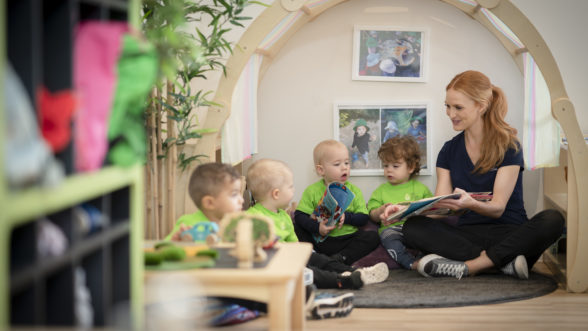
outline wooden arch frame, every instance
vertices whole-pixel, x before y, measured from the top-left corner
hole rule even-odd
[[[578,176],[577,170],[588,168],[588,148],[583,138],[575,113],[574,106],[567,96],[559,69],[551,52],[542,37],[523,13],[508,0],[476,0],[477,6],[474,7],[459,0],[441,0],[462,11],[483,25],[495,35],[510,54],[522,71],[522,60],[520,54],[526,52],[530,53],[545,78],[552,101],[552,115],[560,123],[568,142],[567,235],[567,269],[566,273],[568,290],[575,292],[585,292],[588,288],[588,231],[588,204],[580,202],[588,201],[588,176]],[[241,49],[228,59],[226,76],[220,78],[214,101],[225,107],[214,107],[209,110],[204,127],[218,129],[217,133],[205,134],[196,147],[196,154],[208,155],[211,160],[215,159],[218,137],[221,127],[229,116],[232,95],[240,75],[253,53],[263,54],[264,58],[261,74],[268,68],[273,57],[293,34],[302,26],[330,8],[348,0],[276,0],[273,4],[260,14],[244,33],[238,43]],[[525,47],[521,48],[517,46],[496,29],[480,9],[490,10],[515,34]],[[269,48],[259,47],[266,37],[290,14],[300,14]]]

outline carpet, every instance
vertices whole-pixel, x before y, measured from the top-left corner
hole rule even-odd
[[[557,289],[558,285],[552,278],[539,273],[531,272],[528,280],[521,280],[501,274],[487,274],[464,278],[460,280],[453,278],[428,278],[421,276],[418,272],[401,269],[390,270],[389,278],[385,282],[365,286],[361,289],[352,291],[346,290],[355,293],[354,306],[358,308],[416,308],[449,307],[490,304],[529,299],[550,293]],[[322,291],[341,294],[341,290],[321,290]]]

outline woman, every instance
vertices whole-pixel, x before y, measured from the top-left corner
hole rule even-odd
[[[559,238],[563,231],[564,218],[558,211],[545,210],[528,220],[524,206],[522,186],[523,154],[514,129],[504,121],[507,111],[507,103],[503,91],[492,84],[484,74],[476,71],[466,71],[454,77],[446,89],[446,112],[452,122],[453,129],[462,132],[445,143],[438,156],[436,168],[437,184],[435,195],[443,195],[451,193],[462,193],[459,199],[444,199],[435,206],[455,210],[466,210],[455,225],[421,216],[408,219],[404,226],[404,234],[407,245],[418,249],[427,254],[418,263],[418,271],[426,277],[446,276],[459,278],[474,275],[489,268],[499,268],[503,273],[523,279],[528,279],[529,270],[544,251]],[[494,192],[490,201],[477,201],[466,192]]]

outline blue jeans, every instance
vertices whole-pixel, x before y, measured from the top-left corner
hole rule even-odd
[[[410,270],[412,265],[415,260],[414,256],[406,250],[404,243],[404,237],[402,231],[402,225],[397,225],[395,226],[389,227],[383,230],[380,234],[381,243],[392,258],[393,259],[404,268]]]

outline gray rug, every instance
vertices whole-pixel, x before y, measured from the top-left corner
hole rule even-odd
[[[528,280],[522,280],[500,274],[487,274],[464,278],[460,280],[453,278],[425,278],[416,272],[402,269],[391,270],[388,280],[382,283],[365,286],[361,290],[350,291],[355,294],[354,306],[358,308],[414,308],[451,307],[489,304],[521,300],[537,297],[550,293],[557,289],[558,285],[552,278],[541,274],[531,272]],[[341,290],[321,290],[322,291],[341,294]]]

